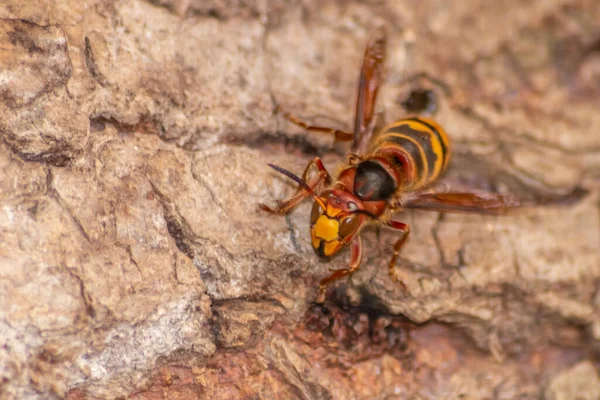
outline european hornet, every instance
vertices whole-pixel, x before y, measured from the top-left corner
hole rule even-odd
[[[360,71],[353,133],[307,124],[291,114],[284,114],[287,119],[309,131],[333,134],[337,141],[352,141],[351,151],[334,182],[318,156],[307,165],[301,179],[283,168],[270,164],[269,166],[297,182],[299,187],[295,195],[272,208],[261,203],[260,208],[271,213],[284,214],[310,195],[314,200],[310,218],[311,243],[316,254],[324,258],[332,257],[348,244],[351,252],[349,268],[334,271],[320,282],[320,292],[318,298],[322,301],[327,285],[334,281],[352,273],[360,267],[363,250],[360,234],[362,228],[368,225],[382,225],[402,232],[402,236],[394,245],[392,258],[389,263],[389,276],[403,285],[396,275],[395,267],[398,254],[409,237],[410,229],[408,224],[392,219],[393,214],[406,209],[424,209],[442,212],[452,211],[486,213],[498,213],[524,204],[512,196],[485,193],[435,192],[425,189],[446,170],[451,156],[451,146],[447,135],[443,128],[431,119],[421,116],[401,119],[377,130],[374,108],[378,91],[383,78],[386,41],[386,34],[383,28],[377,28],[370,37]]]

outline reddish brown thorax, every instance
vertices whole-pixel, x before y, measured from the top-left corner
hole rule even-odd
[[[375,200],[361,199],[354,194],[355,190],[357,166],[353,166],[342,171],[339,176],[337,184],[335,186],[339,192],[345,192],[348,199],[353,198],[356,203],[361,205],[360,209],[365,211],[375,217],[380,216],[385,210],[387,206],[387,200]]]

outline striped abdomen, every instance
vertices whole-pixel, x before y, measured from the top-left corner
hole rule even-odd
[[[397,189],[412,190],[425,186],[438,178],[447,166],[450,156],[450,147],[447,135],[439,125],[430,119],[419,117],[398,120],[387,126],[374,138],[369,153],[390,160],[397,170],[397,176],[401,177],[402,182]]]

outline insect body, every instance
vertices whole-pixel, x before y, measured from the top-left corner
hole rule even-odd
[[[337,270],[320,282],[321,296],[329,283],[353,272],[359,268],[363,251],[360,235],[361,229],[369,224],[379,224],[401,231],[403,235],[394,246],[394,252],[389,265],[389,273],[395,279],[395,266],[397,255],[409,236],[409,225],[391,218],[394,213],[404,209],[413,208],[447,211],[499,212],[521,204],[511,197],[492,194],[460,193],[435,193],[423,190],[440,176],[446,168],[450,159],[451,147],[445,131],[433,120],[423,117],[414,117],[399,120],[376,132],[375,125],[374,107],[379,86],[383,78],[386,37],[382,27],[372,34],[366,50],[360,74],[354,128],[352,133],[324,127],[311,126],[289,114],[285,115],[290,121],[310,131],[330,133],[339,141],[352,141],[352,149],[346,164],[342,166],[334,182],[318,157],[310,162],[301,178],[278,166],[270,165],[274,169],[299,183],[298,193],[286,201],[280,202],[276,208],[260,205],[263,210],[274,213],[285,214],[301,201],[310,196],[315,200],[310,219],[311,244],[317,255],[327,258],[336,254],[347,245],[351,246],[350,268]]]
[[[321,195],[327,201],[325,208],[316,200],[311,215],[311,235],[313,248],[321,257],[329,257],[336,253],[358,233],[359,228],[369,220],[384,221],[382,217],[390,207],[390,201],[405,192],[425,187],[439,176],[447,166],[449,158],[449,143],[445,132],[434,122],[425,118],[412,118],[398,121],[382,130],[369,144],[366,154],[343,167],[332,189],[323,191]],[[392,227],[403,230],[408,234],[408,225],[388,220],[387,223]]]

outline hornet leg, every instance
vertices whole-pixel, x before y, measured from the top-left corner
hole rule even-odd
[[[316,157],[308,164],[303,174],[302,178],[310,188],[317,192],[323,184],[328,184],[331,180],[331,176],[325,168],[319,157]],[[310,192],[300,185],[295,195],[285,201],[279,201],[277,207],[272,208],[264,204],[260,204],[259,208],[264,211],[271,213],[284,214],[286,213],[304,199],[310,195]],[[309,180],[308,177],[314,167],[319,172]]]
[[[346,132],[332,128],[316,126],[309,125],[293,115],[283,111],[283,116],[288,120],[293,123],[309,131],[314,132],[320,132],[332,134],[335,136],[335,141],[351,141],[354,137],[353,133]]]
[[[352,241],[350,245],[351,247],[351,256],[349,268],[345,269],[334,270],[331,275],[321,280],[319,287],[319,291],[316,302],[321,304],[324,300],[326,290],[328,285],[334,281],[344,277],[354,272],[359,269],[362,257],[363,249],[362,242],[360,236],[356,236]]]
[[[395,268],[397,258],[401,249],[407,240],[410,232],[410,226],[404,223],[396,221],[391,220],[386,222],[386,225],[394,229],[402,231],[403,233],[402,237],[396,242],[394,246],[394,250],[392,258],[389,264],[389,274],[392,279],[397,282],[406,290],[405,284],[398,278]]]

